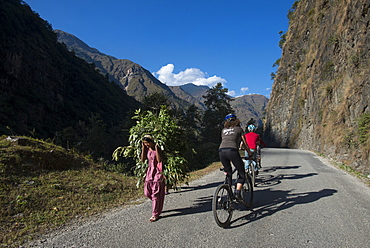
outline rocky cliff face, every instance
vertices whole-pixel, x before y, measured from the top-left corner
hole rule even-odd
[[[369,157],[370,143],[369,139],[370,119],[370,52],[370,34],[369,30],[370,16],[370,0],[301,0],[295,2],[289,15],[290,23],[282,53],[270,100],[268,104],[265,125],[266,135],[265,139],[275,146],[307,149],[318,152],[351,166],[357,170],[366,173],[370,173]]]

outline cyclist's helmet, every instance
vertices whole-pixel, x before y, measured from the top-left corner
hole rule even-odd
[[[232,114],[229,114],[225,116],[225,120],[228,121],[232,121],[236,120],[236,115]]]
[[[256,130],[256,126],[252,124],[249,124],[251,125],[247,125],[249,126],[247,127],[249,132],[254,132]]]

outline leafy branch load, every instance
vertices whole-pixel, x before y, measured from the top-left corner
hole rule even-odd
[[[154,140],[161,148],[164,154],[164,168],[163,173],[166,179],[166,184],[172,187],[177,187],[182,183],[186,183],[188,178],[188,173],[187,160],[182,155],[187,148],[184,130],[180,128],[176,120],[171,117],[166,107],[162,106],[159,112],[136,110],[133,119],[136,119],[136,125],[129,129],[129,146],[121,147],[116,148],[112,156],[114,160],[118,161],[120,157],[133,158],[136,163],[134,173],[138,178],[137,187],[143,182],[148,164],[141,162],[140,158],[142,143],[142,139],[145,134],[150,134],[153,136]]]

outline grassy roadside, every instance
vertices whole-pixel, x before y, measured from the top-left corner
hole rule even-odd
[[[337,162],[331,159],[330,159],[323,154],[321,153],[314,152],[324,163],[329,164],[334,167],[343,171],[344,171],[354,177],[358,178],[361,182],[370,187],[370,175],[366,175],[358,171],[357,171],[350,166],[346,165],[347,164]]]
[[[70,222],[83,219],[113,208],[135,204],[134,200],[143,197],[143,188],[136,188],[136,178],[112,172],[107,171],[87,158],[49,143],[24,137],[16,141],[8,141],[4,135],[0,140],[0,241],[1,247],[17,247],[25,241],[30,240],[57,227]],[[215,163],[205,168],[191,173],[189,180],[195,180],[219,168],[221,163]]]

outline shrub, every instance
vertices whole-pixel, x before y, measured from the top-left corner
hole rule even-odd
[[[367,143],[368,140],[370,136],[370,112],[366,112],[360,116],[359,121],[358,127],[359,139],[360,143],[363,144]]]

